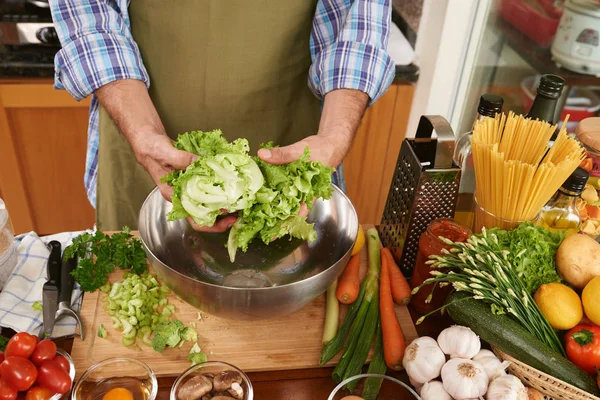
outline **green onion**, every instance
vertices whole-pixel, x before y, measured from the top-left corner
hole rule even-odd
[[[381,329],[381,321],[378,322],[375,338],[375,343],[373,359],[372,359],[367,372],[369,374],[374,374],[385,375],[387,370],[383,350],[383,341]],[[380,378],[368,377],[365,382],[361,397],[365,400],[376,400],[378,394],[383,380]]]
[[[326,303],[325,326],[323,334],[322,343],[326,344],[334,338],[337,332],[339,323],[339,303],[336,296],[337,282],[338,284],[337,278],[327,290],[326,299]]]

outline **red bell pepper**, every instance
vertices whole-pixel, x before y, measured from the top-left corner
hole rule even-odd
[[[596,374],[596,368],[600,368],[600,327],[591,325],[579,325],[567,332],[565,337],[566,343],[566,350],[568,358],[575,364],[592,376]]]

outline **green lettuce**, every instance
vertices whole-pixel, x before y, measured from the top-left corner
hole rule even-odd
[[[556,269],[555,254],[566,235],[566,231],[551,231],[528,222],[510,231],[495,229],[487,231],[496,233],[499,240],[500,249],[509,250],[508,258],[516,272],[523,282],[527,290],[531,293],[535,292],[540,285],[552,282],[563,282]]]
[[[229,232],[227,246],[230,259],[233,263],[238,248],[245,252],[254,238],[259,237],[265,244],[284,236],[310,241],[317,239],[314,226],[298,215],[303,203],[310,208],[317,198],[329,199],[332,195],[331,176],[333,169],[317,161],[310,161],[310,150],[306,148],[301,158],[286,165],[273,165],[248,155],[249,149],[247,139],[238,139],[230,143],[223,137],[220,130],[209,132],[194,131],[180,135],[174,147],[200,156],[184,171],[175,171],[162,179],[174,188],[172,211],[168,215],[169,221],[190,217],[199,225],[211,226],[225,209],[228,213],[238,212],[238,218]],[[262,148],[274,148],[273,143],[268,143]]]

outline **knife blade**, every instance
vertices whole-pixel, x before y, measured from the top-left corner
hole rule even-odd
[[[38,336],[42,339],[49,337],[52,333],[54,327],[56,311],[57,311],[59,298],[62,260],[61,253],[61,243],[57,241],[52,241],[47,245],[50,249],[50,255],[47,264],[47,272],[48,280],[43,286],[42,300],[43,308],[43,325]]]

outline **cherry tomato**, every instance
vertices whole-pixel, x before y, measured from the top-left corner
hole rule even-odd
[[[17,397],[18,392],[14,389],[7,383],[2,380],[0,380],[0,400],[15,400]]]
[[[68,374],[70,371],[70,365],[68,360],[64,357],[60,355],[58,355],[52,360],[56,361]]]
[[[37,382],[40,387],[46,388],[55,393],[65,394],[70,390],[72,382],[69,375],[58,362],[54,360],[50,360],[41,365],[38,369]]]
[[[0,365],[0,374],[3,380],[16,390],[20,391],[24,391],[30,388],[36,380],[38,374],[35,366],[32,362],[25,358],[14,356],[8,356]]]
[[[25,398],[25,400],[49,400],[54,394],[53,392],[48,389],[40,387],[41,386],[37,386],[30,388],[27,392]]]
[[[45,362],[53,359],[56,355],[56,350],[57,348],[55,343],[50,340],[46,339],[39,342],[34,351],[30,359],[35,365],[39,367]]]
[[[27,359],[31,356],[35,349],[37,344],[37,337],[36,337],[25,332],[21,332],[14,335],[9,341],[7,345],[4,353],[6,358],[13,356],[23,357]]]

